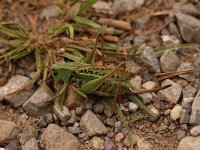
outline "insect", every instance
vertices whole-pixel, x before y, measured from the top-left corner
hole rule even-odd
[[[70,83],[76,87],[75,91],[82,96],[86,98],[87,98],[87,94],[96,94],[102,96],[107,96],[114,97],[116,94],[116,89],[118,89],[117,94],[120,95],[125,96],[125,95],[132,101],[141,107],[148,115],[152,117],[156,117],[154,113],[141,102],[131,91],[132,85],[130,82],[131,77],[133,76],[131,73],[125,72],[123,76],[122,75],[123,69],[119,69],[124,65],[124,62],[119,63],[114,69],[108,67],[98,66],[93,65],[94,61],[95,53],[95,49],[93,49],[93,51],[81,62],[65,62],[54,64],[52,67],[53,76],[55,83],[63,83],[57,89],[57,95],[55,99],[56,104],[57,104],[62,107],[62,100],[59,98],[62,98],[62,93],[64,93]],[[118,88],[119,82],[120,80],[120,88]]]

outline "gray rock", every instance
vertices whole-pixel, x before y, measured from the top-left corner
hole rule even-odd
[[[200,16],[200,11],[197,7],[190,3],[186,4],[185,4],[178,9],[182,12],[182,13],[194,16],[198,16],[196,17]]]
[[[178,13],[177,15],[176,13],[177,22],[178,20],[179,29],[181,33],[182,37],[186,42],[193,43],[200,43],[200,37],[198,36],[200,33],[200,20],[197,19],[189,15],[185,15],[185,14]]]
[[[138,9],[144,4],[145,0],[139,0],[141,1],[133,0],[115,0],[113,4],[113,8],[116,13],[126,12],[129,11],[133,10]]]
[[[73,127],[69,126],[68,128],[68,132],[70,132],[72,134],[79,134],[81,132],[80,128],[76,125],[71,126]]]
[[[87,133],[88,136],[101,135],[103,135],[107,133],[108,131],[107,129],[104,125],[96,116],[91,110],[87,110],[83,116],[81,117],[80,124],[80,128],[86,133]]]
[[[104,145],[105,146],[105,150],[117,150],[117,148],[113,141],[110,140],[110,139],[106,139],[108,140],[105,140]]]
[[[77,107],[76,110],[76,114],[79,116],[83,114],[83,107]]]
[[[192,103],[194,99],[194,97],[191,97],[187,98],[183,98],[181,105],[181,106],[189,112],[191,112],[192,107]]]
[[[156,83],[152,81],[148,81],[142,85],[143,88],[148,89],[152,89],[156,87]]]
[[[141,76],[136,76],[132,79],[130,80],[132,81],[130,81],[133,86],[133,88],[137,88],[135,89],[140,88],[141,88],[142,80]]]
[[[200,67],[200,53],[198,53],[194,58],[193,63],[192,63],[195,68]]]
[[[139,29],[143,29],[147,27],[149,22],[150,22],[150,17],[151,19],[150,15],[146,15],[144,16],[143,16],[139,18],[135,21],[135,27]]]
[[[26,84],[30,79],[27,77],[19,75],[14,75],[16,76],[11,77],[5,85],[0,87],[0,100],[3,99],[7,99],[13,96],[15,96],[15,93],[14,95],[10,95],[13,93],[19,90],[25,86]]]
[[[91,141],[92,145],[95,150],[103,150],[104,148],[104,142],[101,138],[94,136],[96,137],[93,137]]]
[[[191,116],[190,114],[190,119],[189,123],[193,125],[199,125],[200,123],[200,113],[197,109],[196,111],[192,111]]]
[[[67,124],[69,125],[73,125],[76,121],[77,120],[76,111],[75,110],[71,110],[70,112],[71,116],[69,119],[68,121],[67,119]]]
[[[114,117],[110,118],[107,118],[106,121],[106,125],[108,125],[112,127],[114,127],[116,120],[116,118]]]
[[[131,135],[132,139],[132,144],[134,145],[138,142],[139,138],[140,137],[136,134],[133,134]],[[130,147],[131,145],[130,146],[130,141],[127,135],[123,142],[126,147]]]
[[[102,113],[104,109],[104,105],[102,103],[98,103],[93,106],[93,111],[96,113]]]
[[[162,42],[165,47],[170,47],[175,45],[179,45],[180,43],[180,41],[176,36],[172,35],[161,35]]]
[[[165,51],[160,58],[160,65],[162,69],[162,72],[175,71],[176,71],[176,70],[181,63],[180,59],[178,57],[173,51],[169,50],[167,51]]]
[[[93,106],[92,103],[88,102],[87,104],[86,102],[85,109],[88,110],[92,110]]]
[[[125,63],[126,68],[125,66],[126,70],[127,71],[128,71],[136,75],[140,73],[142,69],[143,68],[139,66],[136,62],[129,60],[128,59]]]
[[[114,129],[115,133],[117,133],[121,131],[122,129],[122,125],[121,121],[117,121],[116,123],[115,121],[115,128]]]
[[[97,1],[96,3],[91,6],[96,10],[94,11],[105,13],[111,13],[111,8],[108,2],[102,1]]]
[[[179,75],[179,77],[183,78],[190,82],[194,82],[196,78],[194,73],[189,73],[185,74]],[[178,67],[177,71],[187,70],[188,69],[192,69],[193,67],[191,63],[188,63],[185,62],[181,63],[182,64]]]
[[[114,111],[112,111],[112,107],[108,101],[104,100],[105,101],[102,101],[104,105],[104,113],[107,118],[111,118],[114,113]]]
[[[15,140],[10,142],[9,143],[6,147],[5,146],[6,150],[19,150],[19,140]]]
[[[47,19],[49,18],[58,17],[61,15],[62,15],[63,11],[60,9],[61,8],[56,5],[49,5],[51,6],[46,6],[48,7],[44,8],[40,17],[40,19],[48,18]]]
[[[80,145],[80,144],[77,138],[73,135],[62,128],[55,124],[50,124],[44,131],[41,136],[40,145],[40,146],[46,150],[67,150],[69,149],[74,150],[78,150]]]
[[[5,143],[16,139],[18,135],[21,131],[19,126],[17,126],[14,122],[2,120],[0,120],[0,144],[5,144]]]
[[[181,131],[177,131],[177,140],[180,140],[186,137],[186,131],[179,130]]]
[[[180,116],[180,124],[188,124],[190,119],[190,112],[188,110],[184,109],[182,109]]]
[[[25,111],[27,113],[33,116],[36,116],[41,115],[46,111],[52,107],[49,107],[51,104],[53,96],[54,95],[52,91],[46,86],[42,86],[40,87],[39,87],[33,95],[23,104],[23,108]]]
[[[53,110],[56,115],[60,120],[64,122],[68,120],[69,119],[71,115],[69,109],[65,106],[62,107],[62,111],[61,108],[57,105],[56,104],[53,106]]]
[[[25,145],[22,146],[22,150],[39,150],[38,143],[38,141],[36,139],[32,138],[26,142]]]
[[[45,114],[44,118],[46,122],[47,126],[48,125],[54,122],[54,119],[52,114],[50,113],[46,113],[48,114]]]
[[[130,102],[128,104],[128,111],[130,112],[134,112],[138,109],[138,105],[134,104],[136,103]]]
[[[44,117],[43,116],[38,120],[37,124],[40,128],[44,128],[48,125]]]
[[[146,66],[150,68],[151,70],[152,71],[156,73],[160,72],[161,71],[160,68],[159,62],[157,57],[156,56],[155,52],[154,52],[153,48],[152,48],[148,46],[147,46],[142,53],[140,57],[140,58]]]
[[[23,145],[29,140],[32,138],[37,139],[38,135],[38,131],[33,127],[29,125],[26,125],[24,128],[20,137],[19,140],[21,144],[22,145]]]
[[[151,93],[144,93],[142,94],[138,94],[138,96],[142,101],[144,104],[147,104],[151,102],[152,100],[153,102],[153,97]]]
[[[134,36],[133,43],[134,45],[139,46],[143,44],[144,43],[148,42],[149,41],[149,37],[145,36],[136,36],[135,38]]]
[[[172,23],[169,24],[169,30],[171,34],[175,36],[180,40],[181,40],[181,36],[178,28],[176,24],[172,22]]]
[[[14,108],[17,108],[23,105],[31,96],[35,91],[35,89],[34,88],[30,88],[30,89],[23,91],[22,91],[18,93],[14,95],[16,96],[12,96],[12,97],[7,99],[12,105]]]
[[[199,90],[193,102],[192,107],[192,112],[190,116],[190,124],[196,125],[200,125],[200,90]]]
[[[180,141],[180,142],[178,146],[177,150],[199,150],[200,144],[200,136],[196,137],[188,136],[184,138]]]
[[[137,144],[138,150],[152,150],[153,148],[153,146],[148,142],[142,138],[138,140]]]
[[[194,136],[199,136],[200,134],[200,125],[193,127],[190,131],[191,135]]]
[[[182,87],[169,79],[164,80],[161,84],[161,86],[170,85],[171,83],[171,86],[163,90],[160,90],[158,93],[158,94],[161,99],[162,100],[163,100],[167,101],[171,103],[175,103],[175,105],[178,101],[181,95],[182,89]]]
[[[170,113],[170,118],[174,121],[175,121],[180,118],[181,113],[182,109],[181,105],[178,104],[174,106]]]
[[[190,85],[189,85],[183,89],[183,94],[182,92],[183,98],[187,98],[194,97],[197,91],[195,88]]]

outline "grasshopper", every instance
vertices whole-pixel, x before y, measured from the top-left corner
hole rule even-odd
[[[62,83],[62,86],[57,87],[57,95],[55,99],[56,104],[57,104],[62,107],[62,99],[65,92],[69,84],[73,84],[76,88],[75,91],[85,98],[87,98],[87,94],[96,94],[100,96],[109,96],[113,97],[115,96],[117,87],[120,80],[121,80],[120,84],[120,88],[118,90],[118,95],[124,96],[125,95],[132,101],[138,105],[151,117],[156,117],[154,113],[141,102],[131,91],[132,85],[130,81],[132,74],[125,72],[123,76],[121,76],[122,72],[123,71],[119,69],[124,65],[124,62],[119,63],[114,69],[112,69],[108,67],[101,67],[93,65],[94,62],[95,52],[96,49],[94,45],[94,48],[92,52],[81,62],[65,62],[54,64],[52,67],[53,76],[55,83]],[[98,39],[97,37],[96,41],[95,45],[97,44]]]

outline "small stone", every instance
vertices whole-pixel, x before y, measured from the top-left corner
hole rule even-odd
[[[193,87],[190,85],[189,85],[183,89],[183,98],[187,98],[194,97],[197,92],[197,90]]]
[[[155,107],[153,105],[149,105],[148,108],[149,108],[151,112],[153,112],[156,118],[155,119],[157,119],[160,114],[159,110]],[[154,118],[150,118],[153,119],[154,120]]]
[[[138,94],[138,96],[142,101],[144,104],[147,104],[151,102],[152,100],[153,102],[153,98],[152,94],[148,93],[141,93],[143,94]]]
[[[164,80],[161,84],[161,87],[168,85],[172,85],[171,86],[163,90],[160,90],[158,93],[158,94],[161,99],[162,100],[163,100],[167,101],[171,103],[175,103],[175,105],[178,101],[181,95],[182,89],[182,87],[171,80],[169,79]]]
[[[102,113],[104,109],[104,105],[100,103],[98,103],[93,106],[93,111],[96,113]]]
[[[145,0],[139,0],[141,1],[133,0],[115,0],[113,4],[113,8],[116,13],[126,12],[129,11],[133,10],[138,9],[144,4]]]
[[[97,1],[97,2],[92,5],[92,6],[95,10],[97,12],[107,13],[111,13],[111,8],[108,2],[102,1]]]
[[[181,36],[178,28],[176,24],[172,22],[169,24],[169,30],[171,34],[175,36],[180,40],[181,40]]]
[[[184,109],[182,109],[180,116],[180,124],[188,124],[190,119],[190,112],[188,110]]]
[[[187,4],[182,5],[179,9],[182,13],[194,16],[198,16],[196,17],[200,16],[200,11],[196,6],[191,3],[187,3]]]
[[[63,11],[60,9],[61,8],[56,5],[49,5],[51,6],[46,6],[48,7],[44,8],[40,17],[41,20],[45,18],[48,18],[46,19],[50,18],[59,17],[62,13],[63,15]]]
[[[14,75],[16,76],[11,77],[5,85],[0,87],[0,100],[9,98],[10,94],[11,94],[24,87],[25,85],[30,79],[24,76],[18,75]],[[15,96],[15,95],[16,94],[12,95]]]
[[[44,117],[45,120],[47,124],[48,125],[54,122],[54,119],[52,114],[51,113],[47,113]]]
[[[192,105],[192,112],[190,116],[190,124],[195,125],[200,125],[200,91],[199,89],[198,93],[197,93]]]
[[[38,143],[38,141],[36,139],[32,138],[26,142],[25,145],[22,146],[22,150],[39,150]]]
[[[139,139],[137,143],[138,150],[152,150],[153,148],[153,146],[148,142],[142,138],[143,139]]]
[[[12,105],[14,108],[17,108],[23,105],[32,95],[35,91],[35,88],[30,88],[30,89],[23,91],[22,91],[18,93],[14,95],[16,96],[12,96],[12,97],[7,99]]]
[[[177,106],[176,104],[172,110],[171,109],[170,116],[173,121],[174,121],[180,118],[180,116],[182,109],[181,105],[177,104]]]
[[[189,73],[180,75],[178,76],[185,79],[189,82],[194,82],[196,78],[194,73]],[[192,69],[193,67],[191,63],[184,62],[182,63],[181,64],[178,68],[177,71],[187,70],[188,69]]]
[[[64,103],[65,105],[66,106],[70,109],[74,109],[72,108],[77,107],[84,106],[85,102],[84,104],[84,98],[74,90],[76,88],[71,85],[69,85],[67,89],[66,98]]]
[[[38,135],[38,131],[33,127],[29,125],[26,125],[24,128],[19,140],[21,144],[22,145],[23,145],[29,140],[32,138],[33,138],[37,139]]]
[[[74,125],[75,126],[69,127],[68,128],[68,132],[72,133],[73,134],[79,134],[81,131],[79,127]]]
[[[68,121],[67,119],[67,124],[70,125],[72,125],[76,122],[77,118],[75,110],[71,110],[70,112],[71,116],[69,119]]]
[[[172,35],[162,35],[161,37],[163,44],[165,47],[169,47],[180,44],[180,41],[176,36]]]
[[[83,107],[77,107],[76,109],[76,113],[79,117],[80,116],[83,114]]]
[[[143,88],[148,89],[152,89],[156,87],[156,83],[152,81],[148,81],[142,85]]]
[[[140,67],[136,62],[129,60],[131,61],[127,60],[125,63],[126,68],[125,66],[126,70],[127,71],[128,71],[136,75],[140,73],[142,71],[142,67]]]
[[[108,101],[103,101],[104,105],[104,113],[107,118],[111,118],[114,113],[114,111],[112,111],[112,107]]]
[[[89,138],[87,134],[85,133],[81,133],[80,135],[79,133],[79,138],[84,139],[85,139],[85,140]]]
[[[200,134],[200,125],[193,127],[190,131],[191,135],[194,136],[199,136]]]
[[[80,128],[86,133],[87,133],[88,136],[101,135],[103,135],[107,133],[108,131],[104,124],[101,122],[91,110],[87,110],[83,116],[81,117],[80,124]]]
[[[128,104],[128,111],[133,113],[134,112],[138,109],[138,105],[134,104],[136,103],[130,102]]]
[[[71,115],[69,110],[66,106],[62,106],[62,111],[61,108],[57,105],[55,104],[53,108],[53,110],[56,115],[60,120],[64,122],[68,120],[69,119]]]
[[[186,137],[186,131],[183,131],[181,130],[177,132],[177,140],[180,140]]]
[[[80,144],[77,138],[73,135],[62,128],[55,124],[50,124],[44,131],[41,136],[40,145],[43,149],[54,150],[54,149],[59,150],[78,150],[80,145]]]
[[[88,110],[92,110],[92,106],[93,107],[91,103],[86,103],[85,107],[87,111]]]
[[[200,136],[195,137],[189,136],[187,136],[181,140],[178,146],[177,150],[199,150],[200,144]]]
[[[176,16],[179,27],[179,29],[181,33],[182,37],[186,42],[191,43],[200,43],[200,39],[198,35],[200,34],[200,20],[199,20],[196,18],[189,15],[178,13],[177,12]]]
[[[140,137],[136,134],[132,134],[131,136],[133,146],[134,145],[138,142],[139,138]],[[130,147],[131,145],[129,144],[131,144],[129,140],[129,138],[127,135],[126,138],[124,140],[124,142],[123,142],[126,147]]]
[[[14,122],[2,120],[0,120],[0,143],[1,145],[6,143],[7,142],[11,141],[16,139],[18,135],[21,131],[19,126],[17,126]]]
[[[140,88],[141,88],[142,79],[141,76],[136,76],[132,79],[130,80],[132,81],[130,81],[133,86],[133,88],[137,88],[135,89]]]
[[[115,122],[115,130],[114,128],[115,133],[117,133],[121,131],[122,129],[122,123],[120,121],[116,121],[118,122]]]
[[[150,15],[145,15],[139,18],[135,21],[135,27],[138,29],[143,29],[147,27],[149,22],[150,22]]]
[[[48,112],[48,109],[51,109],[50,104],[51,106],[52,102],[51,104],[53,96],[54,95],[52,91],[46,86],[43,86],[39,87],[31,97],[23,104],[23,108],[27,114],[29,114],[33,116],[36,116],[41,115],[46,112]]]
[[[147,46],[142,53],[140,57],[140,58],[147,67],[149,67],[150,70],[156,73],[162,72],[161,71],[158,59],[153,49],[154,48],[152,48],[148,46]]]
[[[116,120],[116,118],[114,117],[110,118],[107,118],[106,121],[106,125],[108,125],[112,127],[114,127]]]
[[[15,140],[10,142],[9,143],[6,147],[6,150],[18,150],[19,148],[19,140]]]
[[[135,38],[134,36],[133,43],[134,45],[139,46],[149,41],[149,37],[145,36],[136,36]],[[148,18],[146,18],[147,20],[146,19],[147,23],[149,21]],[[141,25],[142,24],[144,23],[145,25],[144,21],[143,23],[140,22],[140,27]],[[145,18],[144,17],[144,19],[145,19]],[[143,27],[144,27],[144,26],[143,25]]]
[[[41,117],[37,123],[37,124],[40,128],[44,128],[48,125],[47,124],[45,120],[44,117]]]
[[[96,150],[103,150],[104,148],[104,142],[101,138],[94,136],[96,137],[93,137],[91,141],[92,141],[93,148]]]
[[[183,98],[182,103],[181,102],[182,107],[188,111],[189,112],[191,112],[192,104],[193,100],[194,102],[194,97],[191,97],[187,98]]]
[[[169,50],[167,51],[165,51],[160,58],[160,63],[162,70],[162,72],[175,71],[176,71],[177,68],[181,63],[180,59],[178,57],[173,51]]]
[[[117,148],[115,144],[113,144],[115,143],[110,140],[108,138],[106,141],[105,139],[104,148],[105,146],[105,150],[117,150]]]
[[[124,137],[123,133],[119,132],[120,133],[116,134],[115,138],[115,142],[119,142],[118,143],[122,141],[124,138]]]
[[[194,58],[192,65],[196,68],[200,67],[200,53],[198,53]]]

